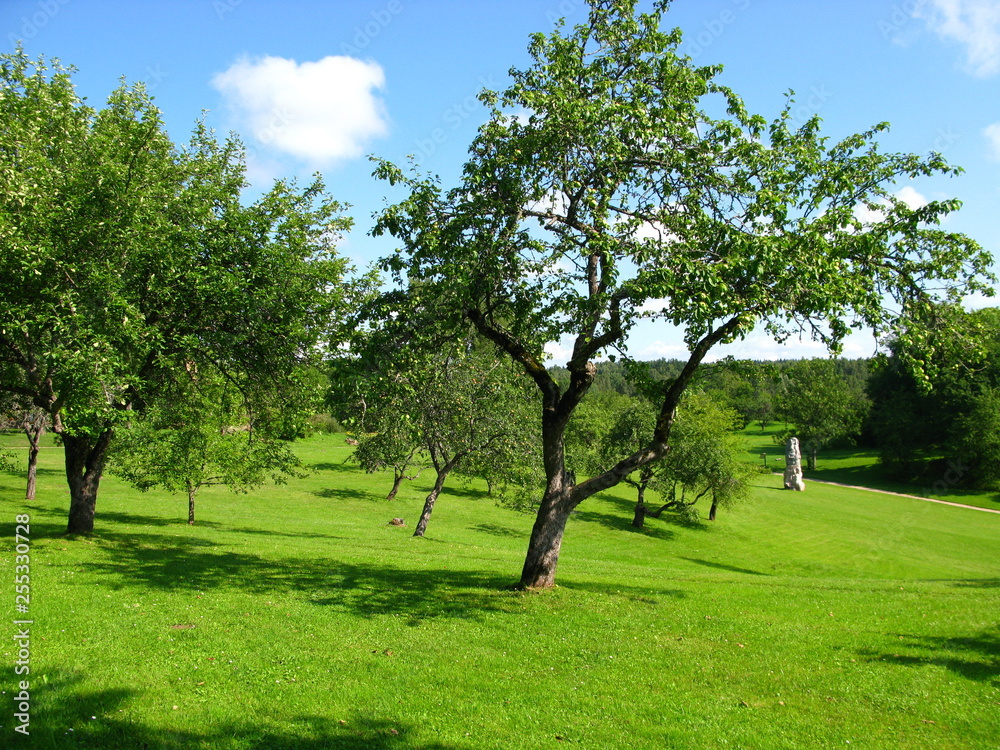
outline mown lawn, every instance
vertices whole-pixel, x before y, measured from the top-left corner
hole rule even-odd
[[[566,532],[557,590],[537,595],[514,592],[532,518],[497,507],[479,488],[457,485],[441,497],[424,540],[409,536],[431,478],[425,475],[389,504],[387,477],[363,475],[345,461],[350,450],[339,436],[320,436],[300,443],[301,456],[316,470],[309,478],[242,496],[206,489],[199,501],[199,523],[189,528],[184,497],[134,491],[111,478],[104,481],[93,538],[64,538],[67,498],[58,450],[46,449],[37,501],[25,502],[21,478],[0,475],[2,576],[13,579],[15,515],[31,515],[31,736],[26,743],[13,731],[12,700],[0,717],[0,746],[50,748],[561,748],[914,748],[997,749],[1000,736],[1000,515],[815,484],[802,494],[782,491],[779,476],[760,476],[754,500],[710,525],[690,527],[651,518],[646,532],[633,532],[628,493],[610,493],[582,504]],[[4,637],[5,697],[13,695],[14,640]],[[8,585],[8,624],[16,618],[13,587]],[[394,515],[407,519],[405,529],[386,525]]]

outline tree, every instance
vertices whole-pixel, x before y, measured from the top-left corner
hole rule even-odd
[[[404,284],[419,283],[442,320],[472,325],[528,373],[542,397],[542,450],[546,481],[519,582],[524,588],[552,587],[567,518],[583,501],[664,456],[680,399],[707,354],[718,344],[737,339],[759,326],[781,341],[801,330],[825,340],[834,350],[853,325],[883,331],[893,322],[896,304],[927,305],[932,297],[927,280],[952,299],[979,287],[991,259],[972,239],[936,228],[941,217],[958,207],[958,201],[934,201],[914,210],[893,195],[897,181],[955,171],[938,155],[882,154],[876,140],[885,123],[832,144],[821,135],[818,117],[793,129],[791,100],[772,122],[748,113],[739,96],[714,81],[718,67],[699,67],[677,53],[681,32],[659,29],[669,0],[659,0],[650,14],[637,14],[633,0],[591,0],[586,24],[531,37],[529,68],[512,71],[513,83],[504,93],[484,91],[479,98],[490,108],[456,187],[445,191],[439,182],[379,161],[376,175],[409,188],[408,197],[381,213],[374,232],[393,234],[403,246],[383,263]],[[599,474],[581,480],[566,470],[564,438],[569,420],[594,381],[596,355],[625,346],[628,332],[640,317],[681,326],[691,355],[677,377],[658,386],[656,426],[648,442]],[[569,384],[561,388],[543,364],[545,345],[570,336]],[[879,214],[872,221],[858,218],[859,205]]]
[[[407,468],[420,451],[435,470],[435,481],[426,499],[413,535],[423,536],[439,495],[452,472],[479,471],[504,487],[515,478],[510,466],[524,463],[523,453],[531,449],[520,426],[530,418],[532,402],[517,371],[489,345],[476,344],[468,334],[453,341],[438,340],[432,348],[408,344],[416,329],[423,329],[419,294],[410,290],[407,315],[386,320],[368,312],[370,328],[354,336],[351,354],[335,359],[331,404],[356,404],[359,441],[355,456],[369,472],[392,465],[395,479],[389,498],[393,498]],[[371,304],[378,310],[386,301],[377,299]]]
[[[953,485],[985,489],[1000,485],[999,458],[1000,432],[996,410],[1000,388],[1000,308],[989,308],[968,312],[956,306],[941,306],[927,319],[903,321],[905,326],[919,334],[889,341],[887,354],[877,358],[867,385],[872,404],[869,422],[882,462],[893,475],[908,481],[928,481],[938,494]],[[916,377],[910,362],[918,363],[925,377]]]
[[[285,442],[268,433],[268,425],[255,425],[240,391],[216,373],[191,371],[180,376],[169,390],[163,389],[159,404],[121,428],[109,464],[111,470],[144,491],[157,486],[171,492],[184,491],[188,502],[188,523],[194,525],[196,495],[202,487],[224,485],[236,492],[245,492],[269,480],[282,483],[286,477],[299,475],[300,463]]]
[[[651,487],[661,495],[661,507],[656,511],[645,510],[645,514],[657,517],[665,510],[672,510],[687,515],[696,514],[695,506],[703,497],[711,498],[708,520],[715,521],[719,507],[731,507],[748,496],[750,492],[749,478],[754,472],[753,467],[738,458],[745,446],[736,431],[740,429],[741,417],[736,411],[718,405],[704,393],[689,393],[679,408],[677,420],[670,434],[669,451],[661,463],[652,465],[656,468]]]
[[[27,477],[25,499],[34,499],[36,494],[37,466],[41,438],[45,433],[48,422],[47,415],[44,411],[30,403],[25,397],[12,394],[0,394],[0,396],[7,396],[6,403],[2,410],[6,415],[5,422],[12,427],[23,432],[28,440]],[[4,465],[0,464],[1,471]]]
[[[334,255],[337,236],[350,225],[318,179],[303,190],[281,181],[250,206],[239,200],[246,185],[242,146],[233,139],[220,144],[199,122],[185,148],[171,143],[157,110],[141,85],[119,87],[100,111],[86,106],[73,89],[70,69],[29,60],[20,50],[0,57],[0,295],[0,390],[23,396],[48,414],[64,448],[70,495],[68,533],[92,532],[99,484],[116,430],[136,413],[155,406],[166,374],[190,367],[214,370],[240,391],[253,424],[289,422],[313,410],[302,384],[304,364],[329,345],[333,323],[341,318],[346,263]]]
[[[783,416],[795,426],[775,435],[775,440],[782,443],[791,436],[799,436],[806,453],[808,470],[815,470],[818,450],[836,441],[856,442],[870,406],[864,391],[850,385],[838,372],[834,359],[812,359],[796,361],[783,370],[784,386],[781,396]]]

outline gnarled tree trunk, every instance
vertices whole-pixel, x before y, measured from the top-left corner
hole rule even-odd
[[[108,428],[96,438],[70,435],[64,432],[60,435],[64,445],[66,473],[70,491],[70,507],[67,534],[89,534],[93,532],[94,518],[98,489],[114,430]]]

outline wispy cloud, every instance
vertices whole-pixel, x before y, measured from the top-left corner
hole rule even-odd
[[[965,66],[970,73],[978,77],[988,77],[1000,73],[1000,0],[929,0],[917,4],[913,16],[924,19],[932,30],[941,36],[959,43],[965,50]]]
[[[329,56],[315,62],[300,63],[290,59],[268,56],[256,59],[242,58],[225,71],[214,76],[212,83],[221,93],[237,119],[244,136],[249,136],[260,149],[295,157],[315,167],[325,167],[339,160],[360,157],[369,139],[386,135],[388,126],[383,104],[376,92],[385,85],[384,73],[378,64],[344,56]]]
[[[1000,160],[1000,122],[996,122],[986,127],[983,132],[990,144],[991,150],[991,155],[995,160]]]

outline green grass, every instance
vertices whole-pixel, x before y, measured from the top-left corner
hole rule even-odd
[[[455,487],[441,496],[424,540],[410,537],[429,478],[405,486],[396,502],[386,504],[387,476],[362,474],[345,462],[350,449],[335,435],[301,442],[301,456],[317,470],[307,479],[245,495],[203,490],[197,526],[187,527],[184,497],[137,492],[110,478],[103,482],[94,536],[64,538],[67,498],[58,450],[45,449],[38,500],[25,502],[20,478],[0,475],[2,576],[12,580],[14,515],[31,514],[31,739],[19,744],[9,707],[0,717],[0,746],[48,748],[439,748],[741,748],[766,750],[835,748],[996,749],[1000,744],[1000,516],[817,484],[800,494],[780,490],[780,475],[760,476],[754,501],[699,528],[651,518],[644,534],[630,530],[631,497],[624,491],[590,499],[572,518],[564,542],[556,590],[540,594],[514,593],[532,519],[495,506],[477,487]],[[13,640],[4,636],[6,699],[12,691]],[[394,515],[406,518],[406,529],[385,525]],[[16,617],[8,585],[8,624]]]
[[[985,490],[967,490],[956,486],[958,474],[946,465],[941,471],[940,475],[919,484],[906,483],[890,476],[879,462],[879,451],[862,449],[825,449],[818,453],[816,470],[804,471],[804,477],[808,480],[826,481],[954,502],[1000,511],[1000,492]],[[773,438],[784,426],[772,425],[762,432],[758,426],[747,427],[744,431],[747,447],[747,459],[763,464],[760,455],[765,452],[768,456],[768,465],[778,472],[784,468],[784,447],[775,443]]]

